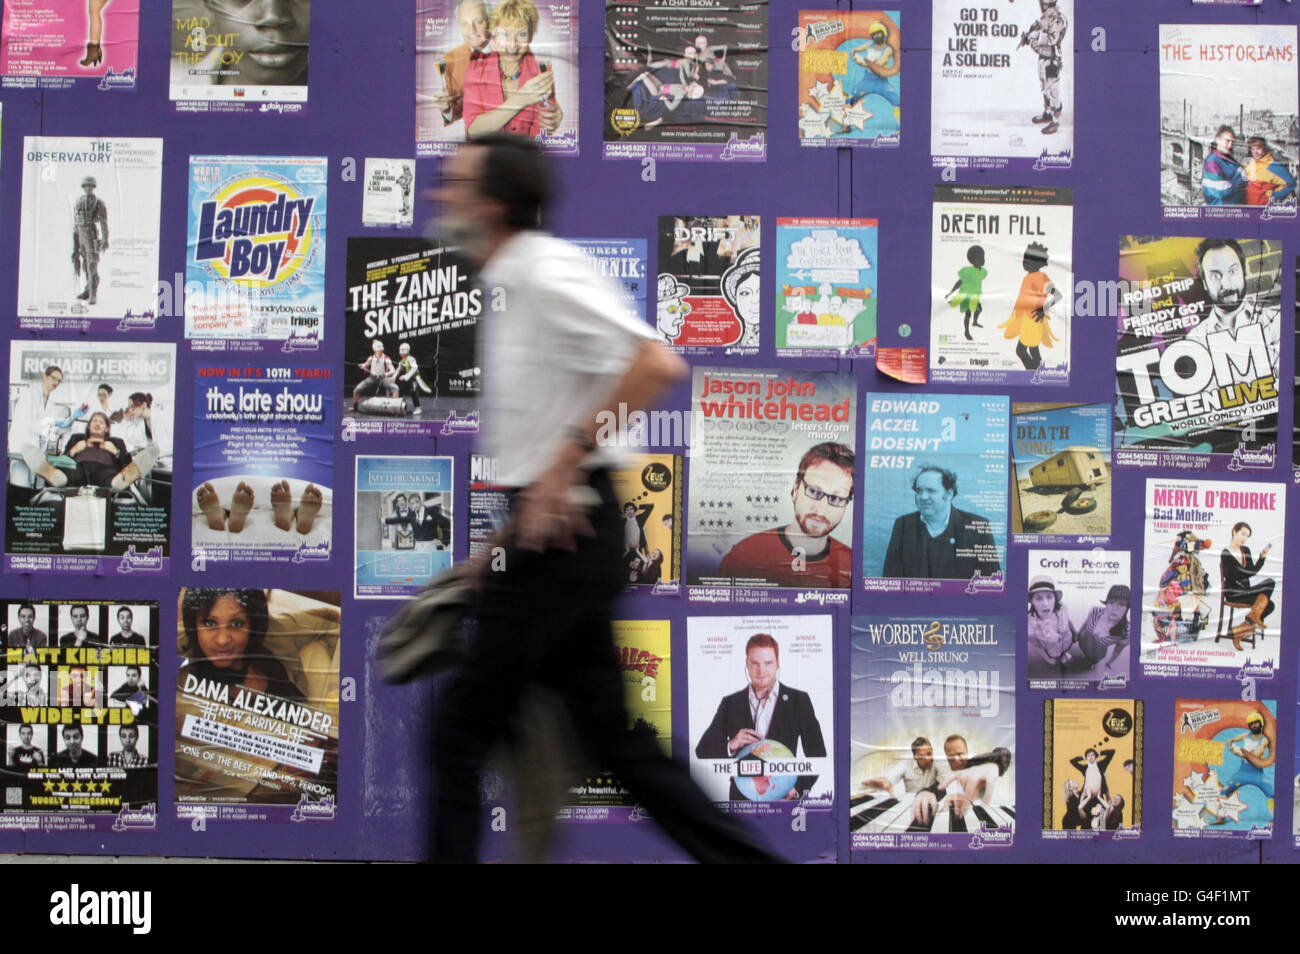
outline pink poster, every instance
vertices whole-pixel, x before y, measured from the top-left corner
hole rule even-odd
[[[4,0],[0,36],[0,72],[4,88],[69,88],[79,81],[94,81],[100,89],[135,89],[139,24],[139,0]]]

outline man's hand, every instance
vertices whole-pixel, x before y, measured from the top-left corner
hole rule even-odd
[[[728,750],[732,756],[748,745],[761,741],[761,737],[753,729],[745,728],[739,731],[728,743]]]
[[[972,803],[971,799],[964,793],[954,793],[948,796],[948,805],[959,817],[964,816],[970,812]]]
[[[887,793],[890,797],[894,796],[893,784],[883,777],[878,777],[865,780],[860,783],[860,787],[866,789],[873,788],[881,790]]]
[[[539,480],[521,492],[515,517],[517,526],[517,540],[519,548],[539,552],[554,547],[571,551],[576,550],[575,535],[595,536],[595,531],[584,512],[570,501],[570,488],[584,482],[583,475],[575,465],[562,460],[545,472]]]
[[[938,806],[938,798],[933,792],[925,790],[918,793],[913,803],[912,810],[913,820],[927,827],[931,825]]]

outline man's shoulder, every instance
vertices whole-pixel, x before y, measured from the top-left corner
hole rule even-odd
[[[811,695],[806,691],[800,690],[783,682],[781,684],[781,695],[790,697],[791,701],[805,701],[811,703]]]
[[[749,688],[745,687],[735,692],[726,695],[722,698],[721,703],[723,707],[739,704],[744,704],[747,708],[748,704],[748,696]]]

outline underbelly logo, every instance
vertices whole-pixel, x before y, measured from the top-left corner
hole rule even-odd
[[[248,175],[228,183],[200,206],[194,250],[194,262],[207,265],[219,277],[252,291],[294,284],[294,275],[314,258],[316,228],[313,213],[316,198],[302,194],[289,182],[266,175]]]
[[[75,882],[68,891],[56,891],[51,894],[50,924],[58,926],[130,926],[134,934],[141,935],[151,933],[151,890],[83,891]]]

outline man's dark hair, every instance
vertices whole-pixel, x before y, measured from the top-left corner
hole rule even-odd
[[[89,609],[87,605],[83,604],[73,604],[69,609],[69,614],[78,609],[85,611],[89,618]]]
[[[1216,140],[1225,132],[1229,133],[1236,139],[1237,135],[1233,127],[1227,124],[1223,124],[1217,128],[1214,138]]]
[[[953,471],[934,465],[923,465],[914,476],[911,486],[915,493],[917,489],[916,482],[923,473],[932,472],[940,474],[943,488],[952,492],[955,497],[958,493],[957,476]]]
[[[34,606],[31,603],[25,602],[18,605],[17,612],[20,613],[24,609],[28,609],[32,611],[33,615],[35,615],[36,611]]]
[[[554,195],[548,159],[534,140],[510,133],[492,133],[471,141],[471,145],[484,149],[485,153],[478,186],[480,194],[486,198],[499,201],[505,206],[506,225],[515,230],[534,229],[542,224],[543,211]]]
[[[136,665],[129,665],[125,667],[125,672],[129,674],[133,669],[138,675],[142,675],[142,671],[140,666]]]
[[[759,633],[751,637],[746,643],[746,657],[752,648],[768,648],[772,650],[779,661],[779,646],[776,640],[770,634]]]
[[[1229,248],[1237,255],[1244,275],[1247,271],[1246,256],[1239,242],[1235,239],[1213,238],[1207,238],[1198,243],[1195,251],[1198,269],[1198,274],[1204,257],[1208,252],[1225,247]]]
[[[933,748],[929,739],[924,737],[917,737],[911,744],[910,748],[914,757],[921,746],[930,746]]]
[[[1085,758],[1090,753],[1095,756],[1100,757],[1096,749],[1091,747],[1086,749],[1084,754]]]
[[[51,364],[44,368],[43,374],[48,376],[49,375],[56,371],[62,375],[64,371],[59,366]]]
[[[108,383],[102,383],[97,386],[97,391],[102,390],[106,391],[110,397],[114,390]]]
[[[847,471],[850,477],[854,476],[855,455],[853,449],[841,443],[831,442],[825,442],[813,446],[803,456],[799,464],[797,474],[797,481],[802,482],[808,469],[812,466],[823,461],[828,461]]]

